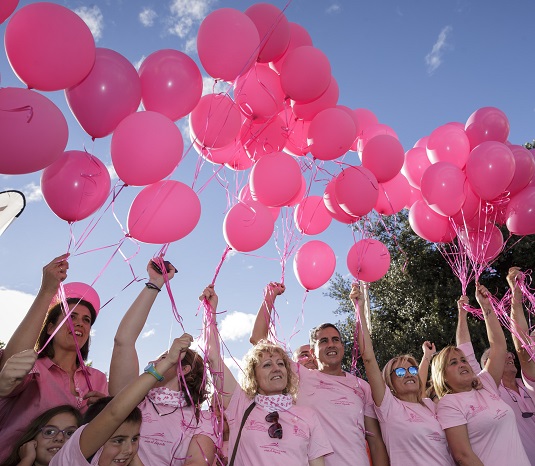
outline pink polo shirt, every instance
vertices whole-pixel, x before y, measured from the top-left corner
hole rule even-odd
[[[80,436],[86,425],[84,425],[77,429],[77,430],[52,459],[48,466],[90,466],[88,465],[97,466],[103,449],[103,446],[98,450],[96,454],[92,456],[91,462],[88,462],[81,452],[80,445]]]
[[[194,411],[194,407],[190,406],[181,408],[157,404],[156,409],[146,397],[139,405],[143,416],[140,433],[140,438],[138,455],[143,463],[148,466],[178,466],[183,465],[187,458],[187,451],[194,435],[203,435],[208,437],[215,443],[216,439],[211,420],[211,411],[201,411],[198,423]]]
[[[479,390],[472,389],[472,391],[446,395],[439,401],[437,411],[438,419],[444,430],[461,425],[466,425],[470,442],[472,449],[485,466],[502,466],[506,465],[523,466],[531,466],[523,447],[518,430],[515,416],[512,409],[501,399],[498,388],[492,376],[484,370],[479,375],[483,388]]]
[[[333,451],[314,411],[307,407],[292,405],[288,411],[279,411],[279,422],[282,427],[283,434],[281,439],[269,437],[268,430],[271,424],[264,419],[269,412],[256,404],[248,417],[243,428],[235,460],[235,466],[309,466],[309,461],[329,454]],[[225,412],[230,430],[228,453],[230,461],[244,413],[253,401],[237,386],[233,394],[229,405]]]
[[[423,399],[421,403],[407,402],[397,399],[387,388],[381,407],[375,407],[378,419],[380,423],[382,436],[388,452],[391,466],[402,466],[410,464],[412,466],[454,466],[455,464],[449,452],[445,434],[436,417],[436,405],[430,398]]]
[[[325,466],[356,465],[369,465],[370,461],[366,452],[364,416],[376,418],[370,386],[366,381],[344,372],[344,376],[325,375],[318,370],[311,370],[293,363],[292,367],[299,375],[299,392],[297,400],[297,406],[307,406],[314,409],[326,434],[332,446],[334,453],[325,457]]]
[[[71,394],[69,375],[47,357],[38,359],[30,372],[8,397],[0,398],[0,461],[3,461],[16,441],[32,420],[45,411],[58,405],[69,404],[77,408],[83,413],[87,408],[87,402],[82,397],[90,391],[81,368],[77,369],[74,375],[74,384],[77,395]],[[105,374],[91,367],[86,367],[93,390],[108,394],[108,386]]]

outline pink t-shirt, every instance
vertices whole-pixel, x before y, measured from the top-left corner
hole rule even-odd
[[[0,461],[4,460],[13,445],[32,420],[45,411],[58,405],[69,404],[77,408],[83,413],[87,410],[87,402],[82,397],[90,391],[81,367],[74,374],[74,384],[77,396],[71,393],[69,375],[47,357],[38,359],[30,372],[8,397],[0,398]],[[93,390],[103,393],[108,395],[108,386],[105,374],[91,367],[86,367]]]
[[[438,419],[444,430],[461,425],[466,425],[470,442],[472,449],[485,466],[502,466],[506,465],[525,466],[531,466],[521,442],[514,413],[510,408],[501,398],[497,387],[491,375],[484,370],[479,375],[483,388],[479,390],[472,389],[472,391],[446,395],[439,401],[437,411]]]
[[[90,465],[97,466],[103,449],[102,446],[98,451],[92,458],[90,463],[83,455],[80,448],[80,436],[85,427],[85,425],[77,429],[77,430],[52,459],[49,466],[86,466]]]
[[[256,404],[254,408],[250,413],[243,428],[235,460],[235,466],[309,466],[309,461],[329,454],[333,451],[314,411],[306,407],[293,405],[288,411],[279,411],[279,421],[283,430],[282,439],[269,437],[268,430],[271,424],[264,419],[269,412]],[[240,426],[245,412],[252,402],[238,385],[234,392],[229,405],[225,412],[230,430],[230,434],[228,450],[229,460],[232,454]]]
[[[410,464],[412,466],[454,466],[454,462],[448,449],[446,436],[436,417],[436,406],[430,398],[422,399],[423,404],[403,401],[393,396],[387,388],[384,398],[380,407],[375,407],[378,419],[380,423],[382,436],[388,452],[391,466],[402,466]]]
[[[368,383],[346,372],[344,377],[324,374],[317,370],[311,370],[294,363],[293,368],[299,375],[299,392],[297,400],[297,406],[308,406],[315,410],[321,425],[325,431],[335,453],[325,458],[325,466],[356,465],[369,465],[369,459],[366,450],[364,416],[376,419],[371,391]]]
[[[198,423],[195,416],[194,407],[190,406],[182,408],[156,404],[156,409],[146,397],[139,405],[143,416],[140,432],[139,450],[138,455],[144,464],[152,466],[181,466],[186,460],[187,452],[193,435],[205,435],[215,442],[216,438],[211,421],[211,413],[207,411],[201,411]]]

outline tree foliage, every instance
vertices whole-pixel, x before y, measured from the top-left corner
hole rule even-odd
[[[435,244],[426,241],[414,234],[409,225],[407,212],[403,212],[393,216],[385,217],[375,225],[372,236],[381,241],[388,247],[391,255],[391,265],[388,273],[383,279],[371,284],[369,292],[372,324],[372,335],[376,356],[381,367],[391,358],[399,354],[410,353],[418,359],[422,354],[421,345],[426,340],[434,342],[438,350],[446,345],[455,344],[455,332],[457,320],[457,300],[462,293],[459,281]],[[535,261],[534,239],[527,236],[520,241],[518,237],[512,237],[498,259],[482,275],[480,280],[495,296],[502,297],[507,288],[506,277],[509,267],[515,265],[528,270]],[[337,301],[338,307],[334,312],[344,317],[338,324],[346,341],[353,342],[354,326],[354,311],[348,297],[352,281],[337,274],[331,281],[326,295]],[[471,316],[469,323],[473,343],[477,356],[487,347],[487,342],[484,323]],[[474,283],[467,288],[471,306],[478,307],[474,295]],[[352,343],[346,349],[344,364],[346,370],[350,367]]]

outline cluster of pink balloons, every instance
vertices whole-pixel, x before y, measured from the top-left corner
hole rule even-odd
[[[535,233],[535,160],[532,153],[524,147],[510,144],[507,139],[509,134],[509,121],[503,111],[493,107],[483,107],[474,112],[465,123],[449,123],[437,128],[427,137],[423,138],[405,154],[403,171],[410,183],[413,194],[409,218],[413,230],[424,239],[434,242],[451,242],[457,235],[471,259],[478,264],[486,264],[495,258],[503,248],[503,236],[496,224],[506,224],[511,234],[524,235]]]

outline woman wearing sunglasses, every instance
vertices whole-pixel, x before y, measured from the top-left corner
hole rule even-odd
[[[411,464],[417,466],[453,466],[454,462],[448,450],[446,437],[436,417],[436,406],[430,398],[422,398],[422,383],[418,375],[419,369],[416,360],[410,355],[401,355],[390,360],[381,372],[376,359],[370,334],[366,323],[363,294],[358,284],[353,284],[350,294],[350,299],[359,310],[361,330],[358,337],[358,342],[366,372],[371,389],[377,415],[380,424],[382,436],[388,452],[391,466]]]
[[[485,321],[490,348],[489,358],[484,370],[476,376],[463,351],[453,346],[445,347],[434,359],[432,365],[432,376],[435,389],[440,399],[438,403],[437,412],[438,419],[444,429],[453,457],[459,464],[471,466],[502,466],[508,464],[518,466],[531,466],[521,442],[514,412],[500,397],[499,387],[503,374],[507,351],[505,336],[490,302],[488,290],[484,286],[476,284],[476,298],[480,305]]]
[[[237,384],[236,380],[221,358],[215,311],[218,299],[213,286],[209,285],[200,297],[207,308],[206,337],[208,344],[208,357],[216,388],[222,396],[223,405],[230,430],[229,447],[230,466],[324,466],[324,456],[333,452],[314,411],[306,407],[295,405],[298,385],[297,377],[291,369],[291,363],[287,353],[282,347],[266,341],[259,342],[247,353],[243,367],[243,379],[241,387]]]
[[[55,454],[62,448],[65,443],[74,433],[81,424],[82,417],[79,411],[75,408],[69,405],[60,405],[46,411],[31,422],[28,426],[25,431],[15,444],[9,456],[0,466],[44,466],[48,465]]]

